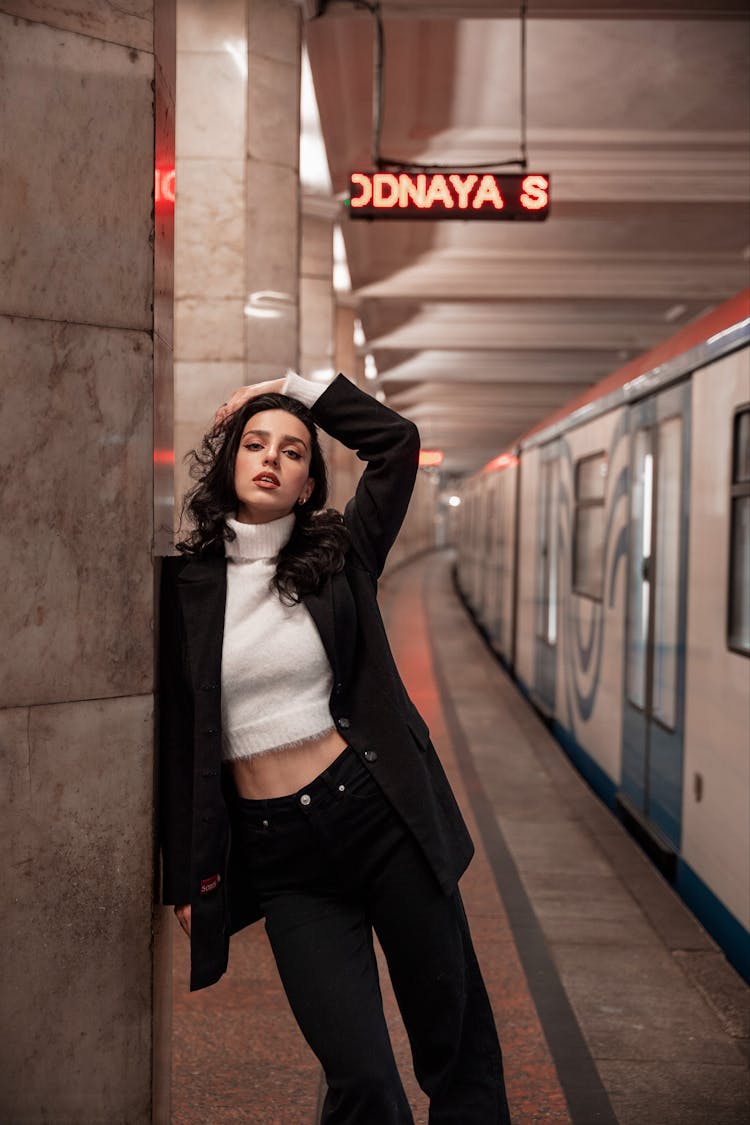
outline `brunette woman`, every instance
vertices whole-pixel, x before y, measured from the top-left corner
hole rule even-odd
[[[227,968],[230,935],[263,916],[283,987],[303,1034],[323,1067],[328,1087],[321,1120],[324,1125],[404,1125],[413,1120],[395,1063],[383,1013],[372,933],[382,946],[408,1036],[416,1078],[430,1100],[430,1125],[509,1125],[500,1046],[457,885],[474,848],[423,719],[409,698],[392,657],[377,603],[377,581],[406,512],[418,468],[419,436],[416,427],[340,375],[325,388],[292,374],[234,392],[193,460],[197,483],[185,499],[194,530],[180,545],[181,557],[164,560],[161,614],[160,832],[163,852],[163,902],[172,905],[191,942],[191,991],[213,984]],[[318,441],[318,426],[353,450],[367,466],[343,515],[327,507],[327,472]]]

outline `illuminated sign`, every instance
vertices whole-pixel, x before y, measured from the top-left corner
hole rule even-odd
[[[550,200],[550,177],[546,174],[430,173],[353,172],[350,177],[350,194],[347,203],[352,218],[383,218],[542,221],[548,217]]]
[[[438,450],[420,450],[419,457],[419,467],[437,466],[441,464],[443,460],[443,452]]]
[[[155,177],[154,192],[155,204],[159,205],[175,203],[175,168],[161,169],[157,168],[155,171]]]
[[[518,463],[518,456],[508,453],[504,453],[499,455],[492,460],[483,468],[482,472],[488,472],[501,470],[510,467],[515,467]]]

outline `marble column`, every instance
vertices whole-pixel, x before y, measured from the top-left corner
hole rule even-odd
[[[301,34],[301,6],[293,0],[248,0],[248,75],[246,173],[246,274],[247,296],[245,325],[246,367],[247,381],[253,382],[283,373],[288,368],[299,370],[300,181],[299,176]],[[252,315],[265,306],[274,316]]]
[[[340,204],[334,199],[303,193],[302,207],[300,277],[299,285],[300,307],[300,374],[306,378],[326,381],[333,376],[336,299],[333,281],[333,235],[334,223],[340,210]]]
[[[334,275],[333,235],[334,221],[341,207],[332,197],[302,191],[301,246],[299,288],[300,326],[300,374],[306,378],[326,384],[334,377],[336,314],[336,298],[333,281]],[[341,509],[351,493],[345,492],[351,476],[350,461],[353,454],[320,430],[321,448],[328,464],[330,491],[328,505]],[[343,369],[353,379],[350,368],[336,367],[336,371]]]
[[[208,5],[202,0],[178,0],[177,19],[178,60],[177,175],[175,271],[175,435],[177,496],[182,496],[190,482],[183,455],[197,446],[209,425],[216,407],[235,386],[281,375],[298,364],[299,250],[299,82],[301,21],[299,7],[290,0],[222,0]]]
[[[3,239],[0,245],[0,348],[3,370],[0,514],[5,639],[0,656],[0,744],[4,806],[0,837],[7,884],[2,916],[4,952],[0,996],[3,1077],[0,1086],[0,1120],[142,1123],[165,1118],[163,1091],[154,1092],[151,1067],[154,1036],[152,903],[154,891],[153,641],[154,520],[171,522],[169,415],[171,392],[171,219],[166,209],[154,219],[154,135],[160,159],[168,163],[174,115],[173,7],[170,3],[124,0],[115,7],[88,0],[0,0],[0,174]],[[154,431],[160,446],[158,484],[154,490]]]
[[[364,390],[370,390],[365,384],[362,359],[358,357],[354,343],[354,329],[355,311],[353,305],[337,303],[334,308],[334,372],[340,372]],[[347,501],[354,493],[358,481],[365,467],[364,463],[357,458],[355,453],[336,441],[332,441],[327,452],[332,487],[329,505],[343,511]]]

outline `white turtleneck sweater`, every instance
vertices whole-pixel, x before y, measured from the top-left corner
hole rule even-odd
[[[331,668],[317,630],[303,602],[287,607],[269,583],[275,572],[277,554],[290,537],[295,521],[294,512],[265,524],[248,524],[226,518],[237,537],[224,543],[227,560],[227,590],[221,672],[223,759],[235,760],[298,744],[334,728],[328,703],[333,680]],[[290,374],[284,382],[284,392],[311,405],[325,388]]]

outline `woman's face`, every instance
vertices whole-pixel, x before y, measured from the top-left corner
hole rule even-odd
[[[294,415],[280,409],[272,409],[253,414],[245,425],[235,461],[234,482],[238,503],[238,521],[248,523],[265,523],[290,513],[299,499],[306,500],[312,492],[315,482],[309,475],[311,437],[306,425]]]

